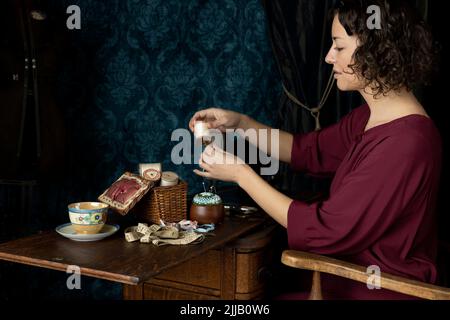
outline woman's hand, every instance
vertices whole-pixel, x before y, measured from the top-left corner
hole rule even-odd
[[[238,127],[242,117],[242,114],[229,110],[222,109],[218,108],[208,108],[210,109],[201,110],[195,113],[191,119],[189,123],[189,127],[191,131],[194,131],[195,121],[205,121],[208,125],[209,129],[217,129],[223,132],[227,129],[234,129]]]
[[[206,178],[231,182],[239,183],[239,180],[245,177],[246,172],[251,169],[243,160],[223,150],[213,144],[206,147],[200,158],[199,163],[200,167],[207,171],[205,172],[195,169],[194,172],[198,175]]]
[[[219,148],[212,143],[206,147],[200,159],[200,167],[207,171],[193,170],[196,174],[206,178],[232,182],[236,183],[267,213],[282,225],[287,228],[287,220],[289,208],[293,200],[281,193],[271,186],[239,158]]]

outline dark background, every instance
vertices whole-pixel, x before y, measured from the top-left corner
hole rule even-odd
[[[322,62],[330,44],[330,25],[324,21],[325,11],[335,2],[310,0],[291,1],[225,0],[164,0],[159,1],[135,0],[51,0],[45,1],[7,0],[0,4],[0,241],[5,241],[55,227],[68,221],[66,206],[72,202],[94,200],[125,171],[136,171],[138,163],[161,162],[164,170],[176,171],[188,183],[190,197],[202,189],[201,180],[191,172],[195,165],[176,166],[170,162],[170,151],[176,143],[170,141],[172,130],[185,127],[195,110],[210,106],[219,106],[248,114],[261,122],[292,132],[309,132],[315,123],[308,113],[288,101],[282,93],[279,61],[273,52],[277,47],[272,37],[277,23],[286,19],[288,31],[284,38],[291,43],[293,56],[304,57],[303,64],[299,64],[299,82],[293,84],[293,92],[301,92],[298,97],[312,106],[320,100],[330,68]],[[82,291],[67,291],[65,283],[68,276],[59,272],[0,262],[0,300],[10,300],[18,297],[72,299],[121,299],[121,285],[101,280],[82,278]],[[446,210],[446,183],[448,176],[449,122],[446,116],[448,84],[448,42],[445,11],[442,0],[412,1],[428,20],[443,50],[440,72],[431,86],[417,91],[426,109],[440,130],[444,145],[444,162],[438,206],[440,240],[450,242],[447,230],[450,222]],[[293,173],[284,165],[279,174],[269,179],[273,185],[290,196],[300,198],[326,194],[329,181]],[[361,103],[360,98],[351,93],[342,93],[334,89],[322,111],[321,122],[323,127],[332,124]],[[34,50],[38,68],[35,88],[30,74],[27,103],[23,106],[25,73],[23,60]],[[73,3],[81,7],[81,30],[67,30],[66,25],[66,8]],[[48,17],[42,21],[25,18],[23,31],[18,16],[33,9],[42,10]],[[218,183],[219,191],[226,197],[230,194],[245,199],[244,195],[230,185]],[[23,127],[23,144],[18,146],[21,127]]]

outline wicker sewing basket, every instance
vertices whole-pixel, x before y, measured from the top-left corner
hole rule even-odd
[[[178,222],[186,218],[187,210],[187,183],[181,180],[176,186],[160,186],[152,188],[139,202],[136,208],[138,217],[148,223],[160,224],[160,219],[164,222]]]

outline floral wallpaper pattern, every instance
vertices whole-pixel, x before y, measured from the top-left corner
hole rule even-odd
[[[81,10],[81,30],[68,31],[72,54],[60,78],[60,98],[63,103],[71,137],[70,171],[76,178],[70,188],[80,194],[87,192],[86,185],[93,194],[101,191],[125,171],[136,171],[138,163],[163,162],[163,169],[177,172],[189,185],[189,194],[200,192],[200,179],[191,172],[195,165],[173,165],[170,159],[171,148],[178,142],[170,142],[172,131],[178,128],[187,128],[188,121],[196,110],[211,106],[218,106],[243,112],[269,125],[274,123],[280,87],[267,35],[263,8],[258,1],[230,0],[194,0],[190,1],[170,0],[135,0],[123,1],[115,0],[101,1],[97,0],[59,1],[54,0],[55,6],[62,10],[70,4],[77,4]]]

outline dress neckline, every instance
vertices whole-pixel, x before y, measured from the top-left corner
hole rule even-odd
[[[384,127],[393,125],[409,118],[424,118],[424,119],[432,121],[431,118],[422,114],[415,113],[406,115],[392,120],[381,124],[370,128],[366,130],[365,129],[370,118],[370,109],[368,105],[366,104],[367,111],[368,115],[367,119],[364,124],[361,135],[365,135],[371,132],[376,131],[378,131],[376,129],[384,128]]]

